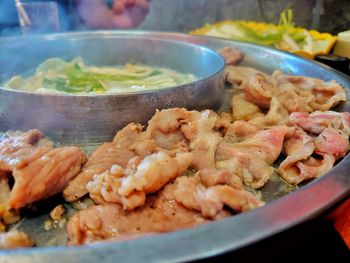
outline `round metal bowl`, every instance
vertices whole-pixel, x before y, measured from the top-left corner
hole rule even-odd
[[[13,37],[0,39],[0,84],[14,75],[29,75],[34,72],[38,65],[48,58],[57,57],[69,60],[79,56],[89,65],[123,65],[127,63],[139,63],[147,65],[165,67],[196,76],[197,80],[191,83],[163,89],[121,94],[82,95],[60,94],[41,94],[8,89],[0,88],[0,116],[1,130],[25,130],[37,128],[56,141],[75,144],[90,143],[96,143],[111,140],[116,131],[133,121],[145,124],[154,113],[156,109],[175,107],[183,107],[195,109],[216,108],[220,106],[224,95],[224,59],[218,54],[208,48],[187,43],[126,34],[121,35],[110,33],[84,33],[80,34],[68,34],[46,35],[26,37]]]
[[[279,186],[269,182],[262,192],[266,198],[267,204],[263,207],[225,219],[197,227],[159,235],[149,236],[143,238],[115,243],[102,243],[94,245],[78,247],[43,247],[0,252],[0,262],[81,262],[87,263],[97,262],[181,262],[202,259],[231,251],[236,251],[295,226],[318,216],[348,195],[350,191],[350,155],[347,155],[330,171],[322,177],[309,183],[297,190],[284,196],[278,191]],[[134,32],[134,36],[145,36],[154,38],[179,40],[191,43],[195,43],[215,49],[219,49],[227,46],[236,47],[245,53],[242,65],[254,67],[270,73],[278,69],[291,74],[310,76],[327,80],[334,79],[349,89],[350,81],[346,76],[320,64],[280,51],[260,46],[220,39],[173,33],[139,32]],[[130,34],[130,32],[109,32],[79,33],[70,36],[74,38],[93,36],[95,39]],[[42,221],[28,225],[28,229],[42,233]],[[350,111],[350,103],[345,103],[336,110],[343,111]]]

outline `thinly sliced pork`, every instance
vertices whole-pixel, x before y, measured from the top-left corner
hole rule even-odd
[[[131,123],[121,130],[117,134],[112,142],[104,143],[96,149],[88,159],[87,163],[83,167],[82,171],[74,179],[70,181],[63,193],[66,200],[72,202],[87,194],[89,192],[86,188],[87,183],[92,180],[93,176],[109,170],[114,164],[126,167],[130,159],[136,155],[133,151],[128,148],[133,144],[140,134],[142,129],[140,125],[133,123]]]
[[[136,167],[130,167],[132,164],[125,169],[119,166],[112,166],[111,170],[101,174],[95,175],[92,181],[87,184],[87,188],[90,192],[90,196],[98,203],[104,203],[109,202],[122,204],[124,209],[131,210],[137,207],[144,205],[147,194],[156,192],[160,189],[167,183],[186,171],[192,161],[192,155],[189,153],[178,154],[174,159],[165,152],[158,152],[148,156],[142,160],[136,160],[137,162]]]
[[[8,202],[11,208],[18,209],[34,202],[42,200],[62,191],[71,179],[77,175],[85,161],[85,154],[77,147],[61,147],[53,148],[51,143],[47,143],[43,138],[43,134],[38,130],[32,130],[25,132],[9,132],[3,135],[0,140],[0,173],[4,176],[13,176],[14,182]]]
[[[85,154],[77,147],[72,146],[70,147],[62,147],[53,149],[42,156],[38,159],[30,163],[25,167],[21,169],[17,169],[13,171],[13,176],[15,180],[15,183],[11,191],[10,202],[11,207],[16,209],[21,208],[28,204],[45,199],[53,195],[62,191],[67,186],[68,182],[76,176],[79,172],[83,163],[85,162]]]
[[[205,218],[215,218],[224,208],[225,204],[237,212],[241,212],[248,211],[261,206],[264,204],[261,200],[257,198],[251,193],[243,189],[237,189],[227,185],[218,185],[206,187],[202,184],[198,175],[193,176],[184,176],[177,178],[176,182],[177,186],[175,192],[175,200],[190,209],[200,211]]]
[[[126,211],[120,205],[114,204],[106,204],[94,206],[81,211],[70,218],[67,227],[69,242],[72,245],[78,245],[107,239],[111,239],[115,240],[119,238],[124,238],[127,234],[130,238],[151,233],[160,233],[172,231],[183,228],[194,226],[208,222],[199,212],[185,208],[175,200],[175,196],[174,192],[176,184],[169,183],[155,195],[148,198],[145,205],[132,211]],[[230,213],[224,211],[219,218],[230,216]]]
[[[220,48],[219,52],[224,58],[225,60],[227,65],[237,65],[242,61],[243,57],[243,53],[239,50],[235,48],[231,47],[225,47],[221,49]]]
[[[340,130],[347,135],[350,135],[350,114],[349,112],[321,111],[315,111],[310,114],[303,112],[294,112],[289,115],[289,120],[290,124],[296,125],[306,131],[317,135],[321,133],[324,129],[329,128],[334,128]]]
[[[25,233],[17,231],[11,231],[4,233],[0,233],[0,249],[13,249],[25,247],[32,247],[35,243],[31,240],[29,238]]]

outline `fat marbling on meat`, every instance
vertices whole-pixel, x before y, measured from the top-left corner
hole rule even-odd
[[[318,135],[326,128],[333,128],[338,129],[345,133],[345,134],[350,135],[350,114],[349,112],[321,111],[315,111],[309,114],[305,112],[294,112],[289,115],[289,120],[290,124],[295,125],[310,133]]]
[[[279,171],[282,177],[290,183],[298,184],[303,181],[321,176],[332,168],[336,160],[346,155],[349,149],[350,119],[350,114],[347,112],[337,112],[329,110],[327,111],[315,111],[311,113],[303,112],[294,112],[289,115],[289,124],[297,127],[295,130],[294,135],[285,141],[284,146],[287,158],[280,164]]]
[[[160,233],[172,231],[178,229],[194,226],[208,222],[199,212],[185,208],[175,200],[174,190],[176,189],[176,183],[169,183],[161,190],[154,195],[148,197],[145,205],[134,210],[130,211],[124,210],[121,205],[115,204],[107,204],[97,205],[81,211],[70,218],[67,227],[68,236],[69,240],[69,244],[74,245],[84,244],[105,239],[114,239],[123,238],[126,234],[130,237],[150,233]],[[226,217],[231,213],[223,211],[219,217]]]
[[[137,207],[144,205],[147,194],[156,192],[162,188],[167,183],[183,173],[188,168],[192,161],[192,155],[189,153],[180,153],[174,158],[161,151],[150,155],[141,160],[131,159],[127,169],[113,165],[110,171],[95,175],[92,181],[91,181],[86,185],[92,199],[99,203],[117,203],[122,204],[124,209],[131,210]]]
[[[279,71],[275,71],[271,76],[259,71],[249,68],[237,66],[230,66],[226,68],[227,74],[227,81],[237,86],[243,91],[246,99],[263,109],[269,109],[271,100],[274,97],[278,99],[281,104],[289,113],[298,111],[311,113],[316,110],[326,111],[337,105],[341,102],[346,100],[346,94],[344,88],[339,84],[334,81],[325,81],[318,79],[300,76],[293,76],[284,74]]]
[[[101,145],[93,152],[79,174],[74,179],[69,182],[68,186],[64,189],[63,194],[65,199],[70,202],[74,201],[88,193],[86,186],[89,181],[91,181],[94,175],[102,173],[109,170],[114,164],[126,167],[130,159],[135,156],[135,153],[129,148],[140,134],[142,129],[141,125],[133,123],[131,123],[117,133],[113,141],[114,142],[108,142]]]
[[[13,172],[13,176],[15,180],[15,183],[11,191],[10,202],[11,207],[17,209],[23,207],[28,204],[41,200],[60,192],[67,186],[68,182],[78,174],[82,165],[85,161],[85,155],[78,147],[70,146],[54,148],[36,160],[30,163],[25,167],[21,169],[15,169]]]
[[[205,218],[214,218],[224,209],[224,205],[226,205],[237,212],[242,212],[251,210],[261,206],[265,203],[256,197],[251,193],[243,189],[237,189],[227,185],[217,185],[206,187],[202,184],[201,179],[197,174],[193,176],[184,176],[176,178],[177,187],[175,190],[175,200],[188,208],[193,210],[200,211]]]
[[[43,138],[43,134],[37,130],[31,130],[27,132],[11,132],[2,136],[0,143],[0,172],[7,174],[12,174],[15,181],[10,193],[9,204],[13,209],[18,209],[36,201],[42,200],[62,191],[71,179],[75,177],[81,169],[81,165],[85,162],[85,155],[78,147],[72,146],[60,147],[54,148],[50,146],[40,144],[40,140]]]

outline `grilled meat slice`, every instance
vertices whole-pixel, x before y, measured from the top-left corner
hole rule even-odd
[[[168,184],[154,196],[150,196],[143,207],[130,211],[124,210],[121,205],[115,204],[106,204],[94,206],[80,212],[71,217],[67,225],[69,244],[74,245],[79,245],[101,240],[124,238],[126,234],[130,237],[134,236],[138,236],[149,233],[159,233],[172,231],[178,229],[194,226],[208,222],[200,213],[186,208],[179,204],[175,200],[174,191],[176,184]],[[221,214],[222,217],[230,215],[226,212]]]
[[[135,142],[136,138],[140,135],[142,127],[136,123],[131,123],[117,133],[113,141],[114,142],[105,143],[98,147],[92,154],[77,177],[70,181],[63,193],[66,200],[71,202],[76,200],[88,193],[86,186],[88,182],[92,180],[93,176],[108,171],[114,164],[126,167],[130,159],[135,156],[135,153],[128,148]]]
[[[11,231],[4,233],[0,233],[0,249],[13,249],[23,247],[32,247],[35,243],[31,240],[29,238],[25,233],[16,231]]]
[[[70,147],[66,147],[54,148],[36,160],[30,163],[23,168],[14,170],[13,175],[15,182],[10,197],[10,206],[16,209],[23,207],[28,204],[41,200],[60,192],[67,186],[69,180],[75,177],[79,172],[83,163],[85,162],[85,154],[77,147],[72,146]]]

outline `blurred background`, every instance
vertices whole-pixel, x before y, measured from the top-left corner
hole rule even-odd
[[[147,29],[172,30],[185,32],[200,27],[206,23],[212,23],[217,21],[229,19],[234,20],[251,20],[261,22],[265,22],[278,23],[281,11],[289,7],[293,10],[293,20],[296,25],[310,29],[315,29],[324,32],[336,33],[350,28],[350,0],[244,0],[190,0],[192,1],[180,0],[175,1],[169,0],[153,0],[152,3],[150,13],[141,27]]]
[[[132,24],[124,22],[119,23],[113,22],[113,18],[109,19],[109,15],[108,10],[112,10],[116,2],[112,0],[56,0],[59,20],[59,28],[55,28],[55,31],[73,31],[95,29],[128,28],[150,30],[170,31],[187,32],[196,28],[201,27],[205,24],[227,19],[236,20],[250,20],[264,22],[278,23],[281,11],[289,7],[293,9],[293,20],[296,25],[310,29],[315,29],[321,32],[328,32],[333,34],[350,29],[350,0],[344,0],[232,0],[157,0],[145,1],[150,2],[146,12],[139,14],[139,22]],[[14,0],[0,0],[0,35],[14,35],[22,33],[20,26],[19,17],[16,8]],[[22,0],[21,3],[38,2],[38,0],[34,1]]]

